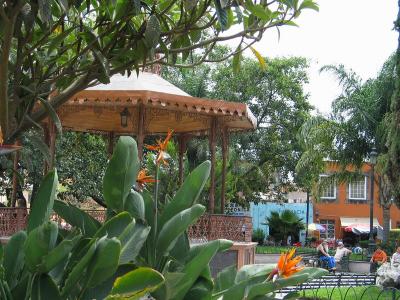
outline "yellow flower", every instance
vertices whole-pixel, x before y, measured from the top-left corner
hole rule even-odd
[[[297,265],[302,259],[302,257],[300,256],[293,257],[295,253],[296,249],[294,248],[292,249],[287,251],[286,253],[282,253],[279,259],[275,273],[282,277],[287,278],[305,268],[303,267],[298,267]]]
[[[157,181],[152,177],[147,175],[146,176],[146,171],[147,170],[143,169],[139,171],[136,181],[139,189],[143,189],[144,185],[148,183],[153,183]]]
[[[158,153],[156,161],[157,165],[161,163],[165,165],[169,165],[168,164],[166,160],[169,156],[166,150],[168,146],[169,140],[171,139],[173,132],[173,130],[168,130],[168,134],[164,140],[165,141],[157,140],[156,145],[146,145],[146,147],[148,150],[157,151]]]

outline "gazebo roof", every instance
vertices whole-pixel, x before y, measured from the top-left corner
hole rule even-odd
[[[119,75],[112,76],[109,84],[99,84],[78,93],[57,110],[64,128],[76,131],[111,132],[118,134],[137,134],[138,130],[139,111],[143,112],[144,134],[155,134],[164,133],[169,129],[174,129],[176,133],[207,134],[211,126],[211,120],[216,118],[219,127],[226,127],[232,131],[250,130],[255,128],[256,123],[255,118],[245,103],[241,103],[192,97],[177,87],[155,74],[141,71],[138,76],[134,73],[130,77]],[[121,126],[120,114],[125,108],[129,111],[128,124],[125,128]]]

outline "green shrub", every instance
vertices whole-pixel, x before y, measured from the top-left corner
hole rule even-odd
[[[196,203],[209,175],[211,162],[205,161],[191,173],[179,189],[161,208],[158,204],[157,181],[153,194],[145,190],[142,194],[132,189],[136,182],[140,164],[135,141],[129,137],[121,137],[116,145],[114,153],[107,167],[103,182],[103,193],[107,209],[107,217],[103,225],[83,211],[56,199],[57,173],[54,169],[44,179],[31,208],[27,230],[14,234],[4,248],[0,247],[0,300],[33,299],[41,300],[138,299],[149,294],[156,299],[164,300],[201,299],[256,299],[267,294],[270,299],[278,288],[295,285],[326,274],[323,269],[307,268],[287,278],[279,278],[273,283],[271,274],[277,270],[269,265],[248,265],[237,271],[235,267],[227,267],[214,280],[211,276],[209,263],[217,253],[230,249],[232,241],[218,240],[191,246],[187,234],[188,227],[195,222],[205,210],[203,206]],[[55,222],[48,221],[53,208],[56,213],[73,226],[71,231],[60,230]]]
[[[259,228],[255,229],[257,230],[253,230],[252,235],[252,241],[258,243],[258,245],[263,245],[265,237],[265,234],[263,230]]]

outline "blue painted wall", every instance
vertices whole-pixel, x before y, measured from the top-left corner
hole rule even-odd
[[[272,211],[276,211],[280,213],[284,210],[290,210],[294,212],[298,217],[302,218],[304,223],[306,222],[306,203],[285,203],[281,204],[275,203],[262,203],[258,204],[250,203],[250,212],[252,217],[253,229],[261,228],[265,232],[267,237],[269,234],[269,229],[267,225],[260,224],[265,222],[266,217],[269,217]],[[309,214],[309,223],[313,223],[313,206],[310,201]],[[299,237],[300,235],[300,241],[304,244],[305,238],[305,231],[301,231]]]

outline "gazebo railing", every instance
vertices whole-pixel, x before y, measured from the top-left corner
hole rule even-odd
[[[192,241],[199,242],[218,239],[225,239],[242,242],[251,242],[252,226],[252,218],[248,216],[234,216],[211,214],[205,214],[194,224],[190,227],[188,233],[189,237]]]
[[[189,228],[188,233],[190,239],[195,242],[201,242],[218,239],[227,239],[239,242],[251,242],[252,226],[252,218],[248,216],[234,216],[210,214],[205,214],[194,224]],[[0,236],[10,236],[15,233],[26,228],[29,210],[22,208],[0,208]],[[100,222],[104,222],[106,215],[106,210],[86,210],[84,211]],[[51,219],[61,225],[60,226],[68,228],[70,225],[56,214],[53,214]]]
[[[24,208],[0,208],[0,237],[10,236],[15,233],[26,228],[27,222],[28,211]]]

